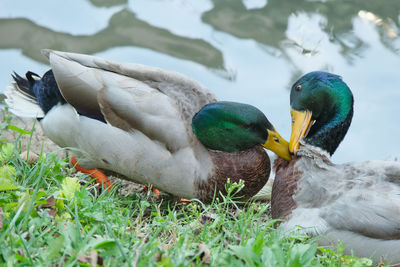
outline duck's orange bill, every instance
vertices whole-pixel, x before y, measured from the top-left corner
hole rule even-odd
[[[291,108],[292,128],[290,141],[289,146],[289,150],[291,153],[295,153],[299,148],[299,143],[301,138],[307,136],[309,130],[313,124],[312,119],[311,121],[312,116],[312,112],[308,110],[302,111],[298,111]]]
[[[103,188],[108,190],[108,192],[110,192],[113,186],[111,182],[108,179],[106,175],[102,172],[96,169],[86,169],[79,165],[77,162],[76,158],[73,156],[71,159],[72,164],[74,165],[75,169],[83,173],[89,174],[91,176],[96,179],[97,183],[101,184],[103,187]]]

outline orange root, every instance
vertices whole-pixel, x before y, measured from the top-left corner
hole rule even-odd
[[[101,184],[103,187],[103,188],[108,190],[108,192],[110,192],[113,186],[111,182],[108,179],[106,175],[102,172],[96,169],[86,169],[79,165],[77,162],[76,158],[73,156],[71,159],[72,164],[74,165],[75,169],[83,173],[89,174],[91,176],[96,179],[97,183]]]

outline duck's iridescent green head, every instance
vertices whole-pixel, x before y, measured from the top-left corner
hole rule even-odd
[[[192,123],[192,128],[195,135],[204,146],[210,149],[234,153],[251,148],[257,145],[261,145],[274,152],[281,157],[290,161],[290,155],[288,149],[288,142],[279,135],[263,113],[255,107],[250,105],[232,102],[219,101],[204,106],[193,118]]]
[[[332,155],[344,137],[350,125],[353,113],[353,96],[348,86],[345,84],[340,76],[326,72],[316,71],[307,74],[300,78],[293,86],[291,90],[290,99],[292,122],[292,131],[289,148],[290,152],[295,152],[299,146],[299,140],[304,137],[305,142],[323,149],[327,151]]]

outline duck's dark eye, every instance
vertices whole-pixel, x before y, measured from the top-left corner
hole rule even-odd
[[[274,136],[274,140],[276,143],[280,143],[279,140],[279,138],[275,137]]]
[[[298,91],[300,91],[302,89],[302,85],[300,84],[299,84],[295,86],[295,90]]]

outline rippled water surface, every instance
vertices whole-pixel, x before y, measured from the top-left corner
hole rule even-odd
[[[355,98],[355,110],[353,122],[348,134],[334,156],[334,161],[341,162],[368,159],[391,159],[400,156],[400,42],[399,36],[400,12],[400,1],[396,0],[327,0],[323,1],[285,0],[128,0],[48,0],[32,1],[0,0],[0,87],[4,88],[9,83],[11,71],[23,73],[28,69],[41,74],[48,68],[45,58],[40,53],[40,49],[46,48],[92,54],[114,60],[142,63],[181,72],[201,82],[215,92],[220,99],[250,103],[261,109],[284,137],[290,138],[289,90],[292,83],[304,73],[315,70],[324,70],[340,74],[353,91]]]

